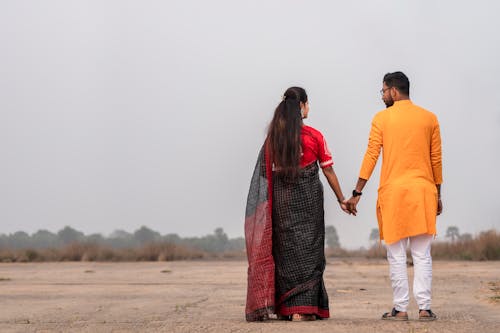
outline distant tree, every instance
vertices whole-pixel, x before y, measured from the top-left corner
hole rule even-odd
[[[379,241],[380,239],[379,229],[377,228],[373,228],[370,233],[369,237],[369,241],[372,243],[375,243]]]
[[[0,249],[5,248],[9,247],[8,246],[8,236],[4,234],[0,234]]]
[[[85,237],[86,242],[96,244],[104,244],[106,240],[101,234],[95,233]]]
[[[327,246],[332,249],[340,247],[339,238],[336,229],[333,225],[329,225],[325,227],[325,238]]]
[[[227,235],[222,228],[219,227],[214,230],[215,242],[215,251],[218,252],[222,252],[226,250],[227,250],[229,243],[229,239]]]
[[[139,244],[143,244],[158,241],[161,239],[161,235],[157,232],[150,229],[145,226],[142,226],[141,228],[134,232],[134,240],[136,240]]]
[[[237,237],[239,238],[235,238],[229,239],[228,243],[227,250],[244,250],[246,246],[245,239],[242,237]]]
[[[62,244],[66,245],[71,243],[83,241],[85,236],[82,232],[76,230],[68,226],[67,226],[61,230],[57,233],[59,239]]]
[[[113,238],[128,239],[132,239],[134,235],[126,231],[119,229],[117,229],[110,234],[109,238]]]
[[[451,238],[452,243],[453,242],[460,237],[459,231],[458,227],[454,226],[449,226],[446,231],[446,238]]]
[[[105,245],[115,248],[131,248],[137,246],[137,242],[134,239],[134,235],[130,233],[123,230],[114,230],[110,235],[105,241]]]
[[[469,233],[464,233],[459,236],[459,240],[462,241],[472,241],[473,238],[471,234]]]
[[[179,235],[175,234],[168,234],[164,236],[163,235],[163,240],[168,243],[172,243],[179,244],[182,242],[182,238]]]
[[[181,243],[201,250],[209,252],[214,252],[216,253],[225,251],[229,245],[229,240],[227,235],[222,228],[218,228],[214,230],[214,234],[204,236],[200,238],[196,237],[184,238]]]
[[[22,231],[18,231],[9,236],[9,245],[14,248],[28,248],[32,246],[31,242],[31,238],[26,232]]]
[[[227,235],[222,228],[219,227],[214,230],[214,234],[217,242],[218,243],[220,244],[222,249],[224,249],[227,244],[229,239]]]
[[[56,247],[59,245],[58,241],[58,236],[54,233],[51,232],[47,230],[42,229],[31,235],[33,247],[38,248],[43,248]]]

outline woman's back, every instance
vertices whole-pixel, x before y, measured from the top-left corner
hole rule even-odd
[[[328,148],[326,141],[320,131],[317,130],[309,126],[303,125],[301,131],[301,150],[300,167],[303,168],[316,161],[318,161],[322,168],[328,167],[333,165],[332,156]]]

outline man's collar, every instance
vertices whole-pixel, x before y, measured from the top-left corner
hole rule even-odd
[[[406,99],[402,100],[394,101],[394,106],[399,105],[408,105],[412,104],[412,101],[409,99]]]

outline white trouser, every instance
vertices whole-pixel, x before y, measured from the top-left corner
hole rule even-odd
[[[393,302],[396,310],[406,312],[409,304],[409,291],[407,270],[406,257],[406,249],[409,239],[411,252],[413,260],[414,270],[413,293],[420,310],[429,310],[431,306],[432,265],[431,250],[432,235],[424,234],[403,239],[393,244],[386,245],[393,291]]]

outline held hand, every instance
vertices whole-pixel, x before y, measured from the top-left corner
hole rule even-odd
[[[350,215],[351,215],[351,213],[347,207],[347,200],[346,200],[339,202],[339,204],[342,210],[346,213]]]
[[[443,207],[441,199],[438,199],[437,213],[437,217],[438,216],[442,213]]]
[[[347,208],[351,214],[353,214],[355,217],[357,213],[357,209],[356,207],[360,199],[360,196],[356,196],[358,197],[352,197],[346,202]]]

